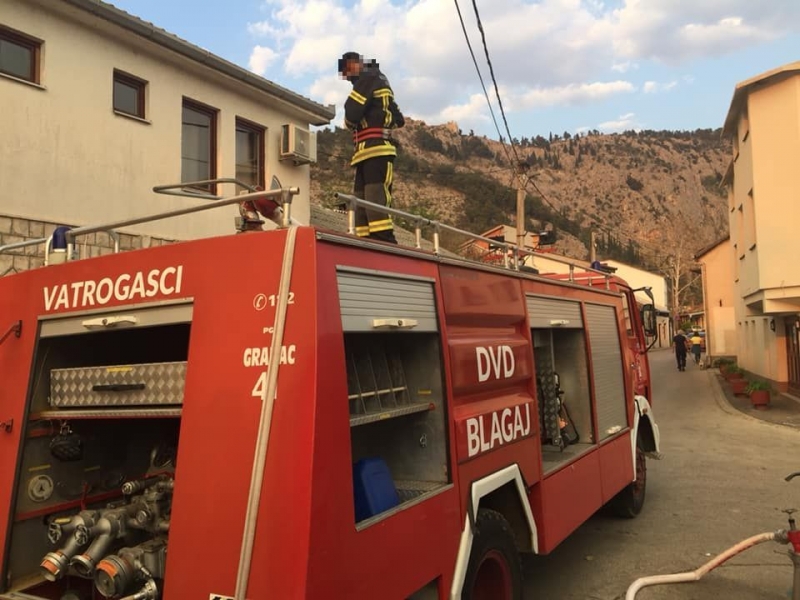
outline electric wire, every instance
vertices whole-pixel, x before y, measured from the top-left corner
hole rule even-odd
[[[485,85],[479,66],[470,41],[459,5],[458,0],[454,0],[459,19],[466,42],[480,81],[489,109],[491,117],[503,148],[510,163],[513,163],[512,158],[503,140],[503,136],[492,107],[488,92]],[[510,144],[512,139],[509,133],[509,142]],[[502,112],[502,104],[499,105]],[[506,128],[508,132],[508,126],[506,122]],[[492,72],[492,77],[494,80],[494,76]],[[490,64],[490,72],[491,70],[491,62]],[[504,121],[506,117],[503,115]],[[488,49],[487,51],[487,58],[488,56]],[[498,93],[498,100],[499,98],[499,91]]]
[[[509,143],[516,159],[516,164],[520,163],[519,157],[515,148],[503,106],[489,53],[484,30],[476,2],[476,0],[472,0],[472,4],[474,9],[478,28],[480,32],[483,47],[497,99],[502,118],[505,126],[508,137]]]
[[[476,0],[472,0],[472,3],[486,58],[501,114],[505,127],[509,142],[517,164],[521,164],[518,154],[515,147],[503,106],[498,86],[486,41],[485,32],[476,2]],[[595,224],[594,228],[618,237],[623,237],[632,242],[641,255],[642,246],[642,242],[634,238],[629,235],[623,234],[618,230],[612,230],[603,228],[595,220]],[[524,186],[531,184],[544,202],[557,214],[560,212],[540,189],[536,183],[532,176],[526,176]],[[454,0],[456,5],[467,42],[469,46],[469,41],[458,4],[457,0]],[[493,112],[492,115],[502,143],[502,134],[499,133],[499,129]],[[470,52],[475,63],[474,54],[470,45]],[[481,83],[484,88],[484,93],[486,94],[485,86],[481,77]]]

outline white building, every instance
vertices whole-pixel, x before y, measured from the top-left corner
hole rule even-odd
[[[223,177],[236,177],[250,183],[267,186],[275,174],[284,186],[299,186],[301,194],[294,199],[293,216],[306,224],[310,217],[308,160],[281,160],[281,135],[284,124],[299,127],[301,136],[312,125],[326,125],[334,118],[335,110],[294,93],[99,0],[2,0],[0,17],[0,130],[4,133],[0,151],[0,244],[43,235],[58,224],[77,226],[103,223],[210,201],[152,193],[152,186]],[[238,209],[233,206],[121,230],[130,233],[172,240],[232,233]],[[16,257],[14,267],[38,266],[40,260]],[[231,195],[238,190],[231,184],[209,190],[219,195]],[[96,254],[105,243],[99,235],[88,241]],[[123,239],[123,245],[140,243],[131,237]]]

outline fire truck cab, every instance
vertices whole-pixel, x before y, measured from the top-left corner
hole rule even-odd
[[[640,513],[645,497],[646,455],[658,457],[659,435],[653,412],[642,318],[628,284],[606,277],[601,286],[546,278],[415,249],[366,242],[349,235],[302,226],[197,240],[53,265],[0,278],[0,369],[4,379],[0,391],[0,600],[191,599],[521,599],[521,552],[547,553],[607,503],[628,518]]]

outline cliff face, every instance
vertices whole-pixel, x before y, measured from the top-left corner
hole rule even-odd
[[[395,165],[394,206],[430,217],[478,234],[500,223],[515,224],[515,195],[512,165],[518,158],[529,165],[526,205],[526,226],[531,232],[553,227],[557,232],[556,252],[578,258],[587,258],[590,231],[596,231],[601,258],[616,258],[644,266],[657,264],[678,239],[685,253],[694,252],[726,234],[728,226],[725,195],[718,185],[730,159],[729,148],[721,142],[719,129],[690,132],[648,131],[606,135],[595,132],[573,137],[567,133],[514,140],[516,155],[510,154],[510,145],[460,131],[455,123],[435,127],[411,120],[395,134],[401,148]],[[351,192],[353,172],[348,163],[352,149],[349,132],[340,129],[318,133],[318,163],[312,166],[312,202],[330,206],[335,191]],[[456,246],[460,240],[450,238],[445,242]]]

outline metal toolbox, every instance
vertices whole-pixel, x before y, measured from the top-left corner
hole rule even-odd
[[[140,364],[54,369],[50,371],[50,403],[52,407],[70,408],[182,405],[187,362],[141,363]]]

